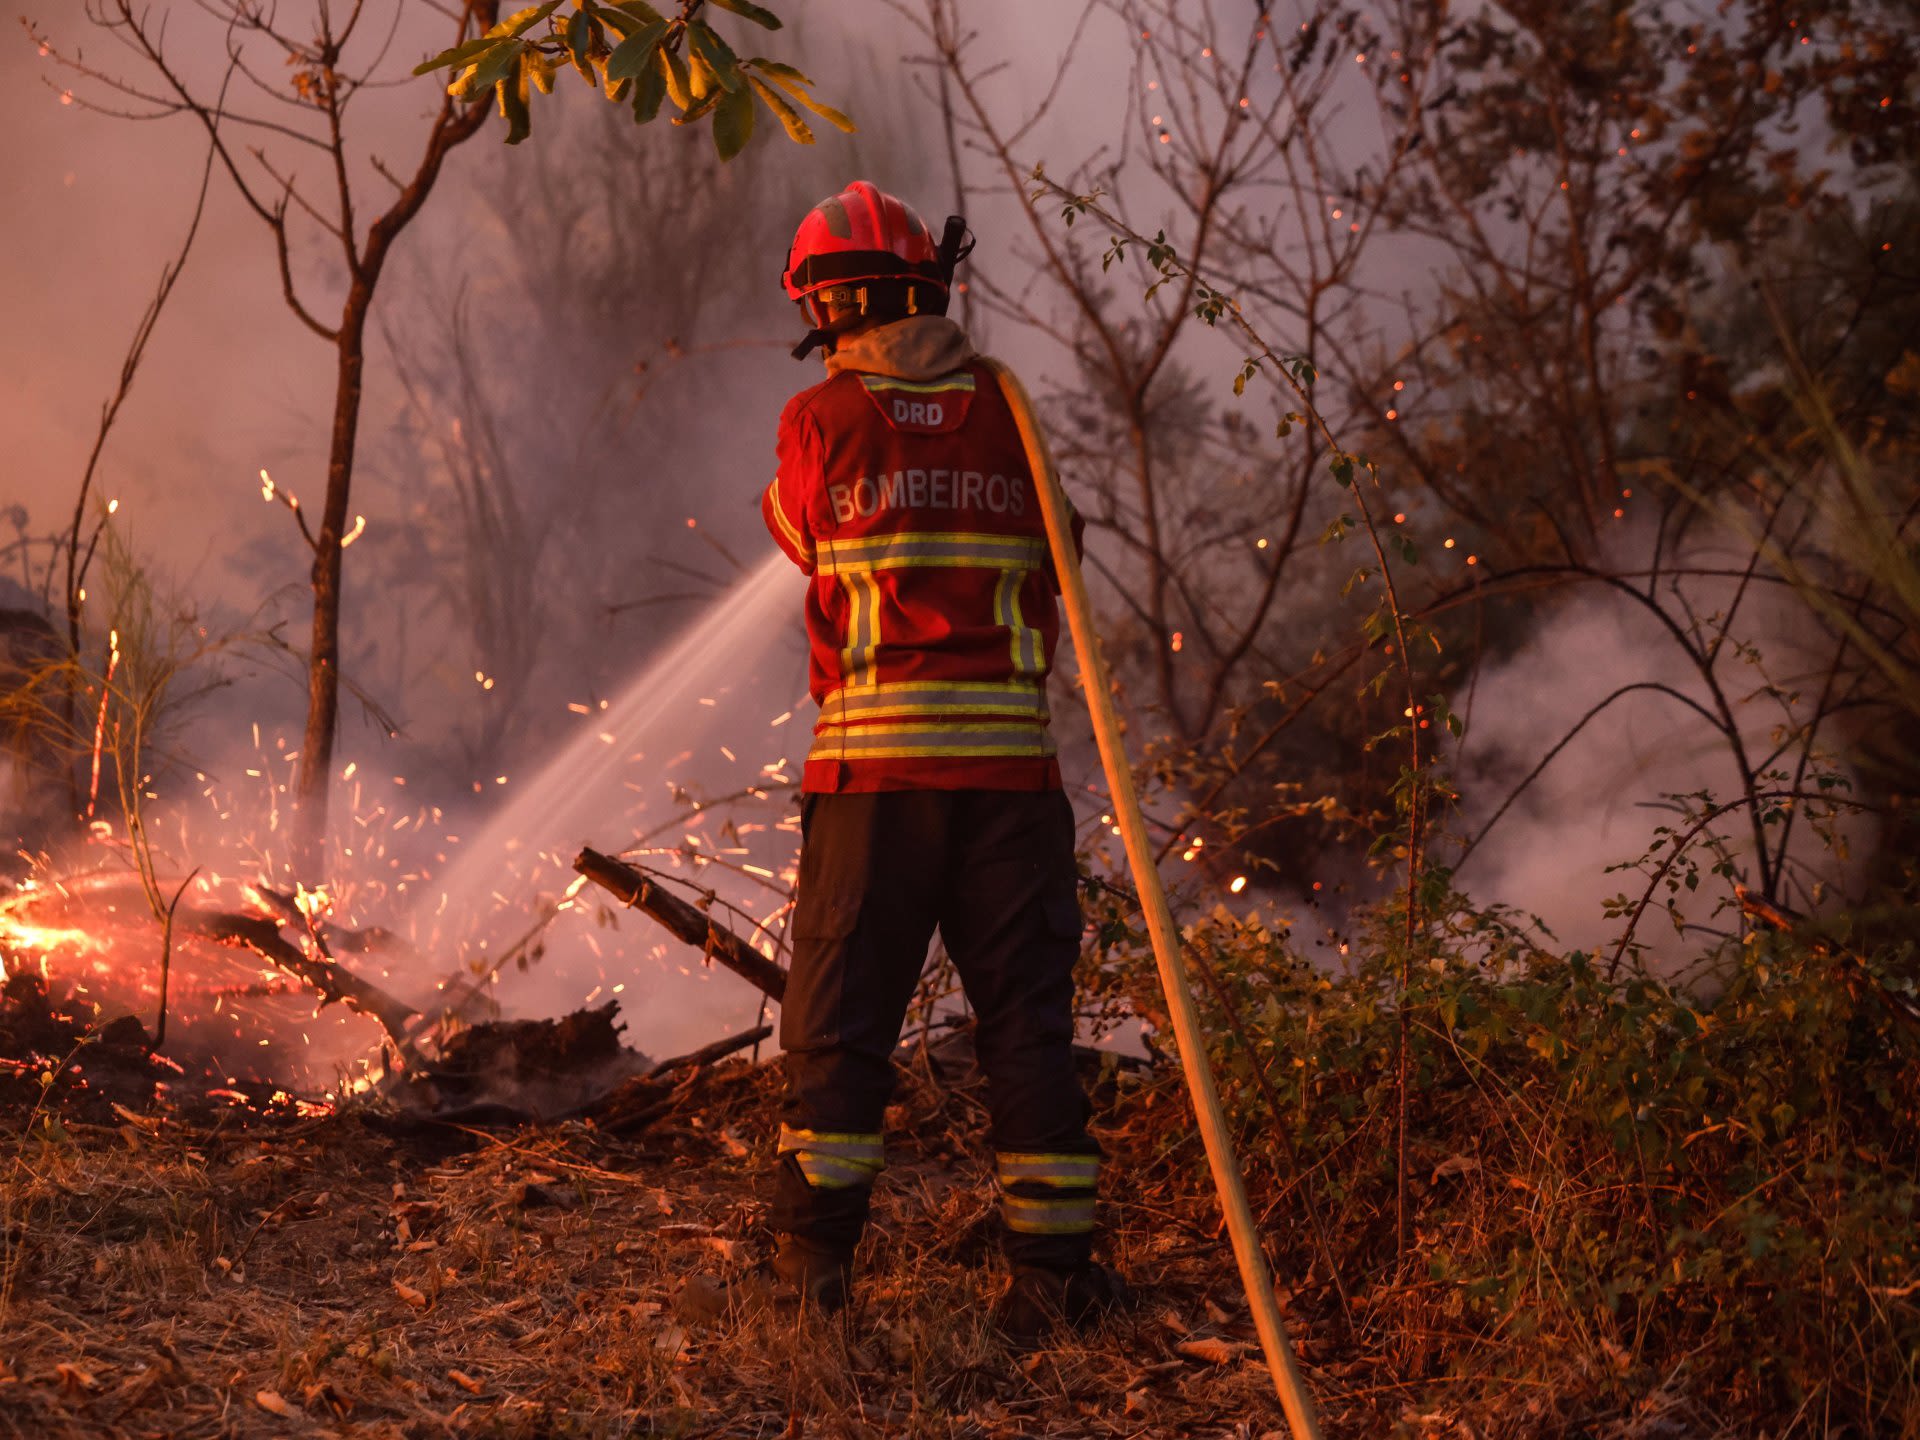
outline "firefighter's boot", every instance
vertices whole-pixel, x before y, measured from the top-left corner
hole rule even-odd
[[[1131,1302],[1131,1291],[1118,1273],[1106,1266],[1091,1261],[1066,1269],[1040,1265],[1016,1265],[1010,1282],[997,1307],[994,1321],[1011,1349],[1026,1352],[1044,1345],[1063,1327],[1081,1329]]]
[[[850,1300],[853,1258],[851,1252],[814,1243],[803,1237],[790,1234],[778,1234],[771,1267],[776,1279],[795,1293],[802,1310],[830,1316],[844,1310]]]

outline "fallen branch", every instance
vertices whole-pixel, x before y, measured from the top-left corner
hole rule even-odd
[[[584,847],[574,861],[575,870],[625,903],[650,915],[675,936],[748,981],[778,1003],[784,999],[787,971],[705,912],[661,886],[643,871],[592,849]]]
[[[192,932],[221,944],[245,948],[297,978],[319,993],[327,1003],[339,1003],[376,1019],[404,1052],[413,1049],[405,1037],[408,1021],[417,1013],[412,1007],[337,964],[311,957],[283,936],[275,919],[242,913],[198,911],[184,917]]]
[[[355,954],[365,954],[380,950],[397,948],[402,942],[390,931],[378,926],[355,930],[313,917],[301,908],[295,895],[274,889],[263,881],[256,880],[251,886],[266,905],[280,915],[282,923],[311,929],[317,938],[324,942],[329,950]]]
[[[773,1026],[761,1025],[742,1033],[716,1041],[686,1054],[663,1061],[653,1067],[643,1078],[653,1080],[684,1069],[697,1069],[761,1042],[773,1035]]]

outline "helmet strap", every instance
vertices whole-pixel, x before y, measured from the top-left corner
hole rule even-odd
[[[958,264],[971,254],[976,243],[962,216],[950,215],[946,220],[941,240],[937,248],[937,265],[943,278],[951,289],[952,279]]]
[[[797,360],[803,360],[816,348],[827,347],[830,354],[835,335],[830,331],[819,327],[809,331],[799,344],[791,350],[791,357]]]
[[[837,338],[868,320],[874,310],[873,297],[868,286],[863,284],[826,287],[803,296],[801,302],[802,312],[815,326],[791,353],[794,359],[804,359],[813,349],[824,347],[831,353]],[[909,289],[908,313],[915,313]]]

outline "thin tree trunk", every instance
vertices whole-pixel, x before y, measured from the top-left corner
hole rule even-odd
[[[293,856],[300,873],[315,874],[328,831],[330,787],[339,708],[342,539],[346,529],[364,376],[366,324],[380,277],[395,240],[417,215],[435,186],[448,153],[478,132],[490,111],[484,103],[462,106],[450,97],[442,103],[415,176],[368,228],[363,246],[356,249],[350,190],[338,120],[337,83],[329,53],[325,75],[335,161],[340,184],[340,212],[351,282],[335,338],[339,364],[327,483],[312,575],[314,609],[309,668],[309,706],[296,786]],[[499,0],[466,0],[460,34],[470,27],[482,33],[498,20]]]
[[[314,601],[310,658],[309,703],[297,783],[295,847],[296,864],[302,872],[314,873],[327,832],[330,786],[338,716],[340,646],[339,641],[343,572],[341,540],[346,529],[364,376],[365,323],[372,298],[371,283],[359,279],[350,287],[338,338],[338,374],[326,489],[311,578]]]

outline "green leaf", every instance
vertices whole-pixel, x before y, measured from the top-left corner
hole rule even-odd
[[[636,123],[647,124],[656,118],[665,95],[664,68],[656,52],[655,63],[634,77],[633,84],[632,106]]]
[[[598,85],[598,79],[591,63],[594,21],[589,13],[580,10],[571,17],[566,27],[566,37],[569,56],[574,67],[590,85]]]
[[[655,21],[647,24],[624,40],[613,51],[608,61],[606,73],[608,81],[640,77],[645,72],[656,69],[655,56],[669,27],[665,21]]]
[[[460,99],[483,99],[487,93],[516,72],[521,58],[527,48],[525,42],[518,40],[495,41],[487,53],[449,89],[449,93]]]
[[[749,75],[748,79],[754,91],[780,121],[789,138],[796,143],[810,145],[815,143],[815,137],[811,129],[797,111],[774,89],[756,76]]]
[[[615,0],[610,8],[625,12],[648,24],[662,19],[661,13],[645,0]]]
[[[623,37],[630,36],[652,22],[627,11],[601,3],[597,0],[583,0],[586,4],[592,7],[602,23],[616,31]]]
[[[714,116],[713,129],[716,147],[722,162],[730,160],[742,150],[751,138],[755,119],[755,108],[752,94],[743,88],[726,94],[718,103]]]
[[[782,22],[775,14],[748,0],[710,0],[716,7],[739,15],[766,29],[775,30],[782,28]]]
[[[552,13],[560,4],[562,0],[544,0],[544,3],[523,8],[489,30],[488,35],[495,38],[520,36],[537,23]]]
[[[498,42],[492,37],[481,36],[444,51],[415,67],[412,72],[416,76],[421,76],[442,68],[469,63]]]
[[[706,23],[696,20],[689,23],[688,33],[691,50],[708,68],[727,91],[738,93],[744,91],[744,78],[741,73],[737,56],[725,42]]]

